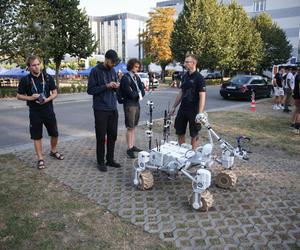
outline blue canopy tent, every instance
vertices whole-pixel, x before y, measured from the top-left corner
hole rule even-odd
[[[6,71],[2,73],[0,73],[0,77],[3,78],[20,78],[29,74],[29,72],[24,69],[18,68],[13,68],[11,69]]]
[[[59,72],[60,77],[61,76],[76,75],[78,74],[76,70],[73,70],[69,68],[65,68]]]
[[[84,70],[78,72],[78,75],[87,76],[89,76],[91,71],[93,67],[91,65],[90,67]]]
[[[50,76],[55,76],[55,70],[51,69],[52,68],[47,68],[46,70],[47,74],[52,75]]]
[[[8,72],[8,70],[4,68],[0,68],[0,74],[3,73],[5,73],[7,70]]]
[[[128,72],[127,69],[127,67],[125,63],[120,62],[119,64],[114,67],[115,72],[116,72],[117,74],[120,69],[123,75],[124,74]]]

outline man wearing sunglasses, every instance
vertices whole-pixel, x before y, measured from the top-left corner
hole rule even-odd
[[[37,169],[44,169],[45,167],[44,159],[42,149],[43,125],[46,127],[48,134],[51,138],[50,140],[51,146],[50,156],[51,156],[59,160],[63,160],[64,156],[57,152],[58,134],[57,123],[53,107],[52,100],[57,97],[57,88],[54,79],[48,74],[41,71],[40,58],[34,55],[27,58],[27,66],[30,72],[28,76],[21,78],[18,88],[17,97],[20,100],[27,101],[27,105],[29,106],[30,130],[31,138],[34,142],[34,146],[38,159]]]
[[[195,121],[197,114],[203,114],[205,106],[206,92],[205,81],[202,75],[196,70],[197,62],[197,57],[192,54],[186,56],[184,64],[185,68],[189,71],[183,76],[181,88],[170,111],[171,116],[175,113],[176,107],[181,103],[179,110],[175,119],[175,125],[176,133],[178,136],[178,141],[180,145],[185,143],[185,135],[186,131],[187,123],[189,123],[189,128],[191,139],[191,144],[193,149],[196,149],[198,145],[198,133],[201,129],[201,125]]]
[[[93,106],[95,121],[96,145],[97,167],[100,171],[105,172],[107,171],[107,166],[117,168],[121,168],[120,164],[114,161],[114,154],[115,142],[117,138],[118,120],[117,100],[115,91],[120,85],[118,81],[117,75],[113,67],[120,61],[115,50],[108,50],[105,55],[105,59],[104,63],[100,63],[92,69],[89,78],[87,92],[89,95],[93,95]],[[107,137],[106,164],[104,160],[105,154],[105,137]]]

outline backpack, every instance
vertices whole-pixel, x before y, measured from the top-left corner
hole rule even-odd
[[[119,104],[123,104],[125,99],[124,98],[122,93],[122,89],[121,84],[118,89],[117,87],[116,94],[117,100]]]

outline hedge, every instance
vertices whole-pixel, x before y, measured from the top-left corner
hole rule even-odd
[[[58,91],[60,94],[69,93],[86,92],[88,86],[79,84],[77,85],[73,84],[69,87],[60,87],[58,90]],[[0,88],[0,98],[15,97],[16,97],[17,92],[17,88]]]

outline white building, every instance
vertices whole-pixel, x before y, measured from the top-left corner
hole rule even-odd
[[[182,11],[184,3],[184,0],[169,0],[167,1],[157,2],[156,5],[157,8],[170,7],[175,8],[176,12],[175,17],[177,18],[181,11]]]
[[[98,45],[95,54],[105,54],[106,51],[110,49],[114,49],[118,54],[121,59],[126,63],[129,59],[134,57],[139,59],[143,58],[143,49],[139,45],[138,34],[142,32],[146,25],[147,16],[145,17],[127,13],[120,14],[105,16],[89,16],[90,24],[92,31],[95,35]]]
[[[264,11],[268,13],[272,17],[273,21],[277,23],[284,31],[288,39],[293,47],[292,55],[300,60],[300,0],[241,0],[237,0],[238,4],[242,5],[247,13],[252,17]],[[179,14],[183,8],[184,0],[170,0],[156,3],[156,7],[175,7]],[[218,0],[226,4],[231,2],[231,0]]]

